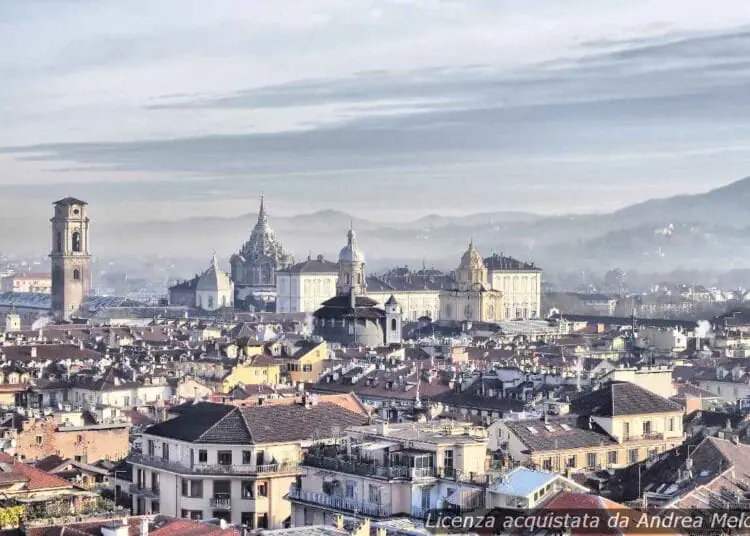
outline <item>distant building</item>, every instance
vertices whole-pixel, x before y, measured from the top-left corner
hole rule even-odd
[[[322,255],[316,258],[308,257],[307,260],[281,269],[276,274],[276,313],[283,313],[298,312],[313,313],[325,301],[336,295],[336,283],[339,271],[338,264],[325,260]]]
[[[233,255],[230,260],[231,268],[231,278],[235,286],[237,300],[252,299],[256,301],[267,302],[273,301],[276,296],[276,274],[278,270],[286,268],[294,264],[294,257],[285,252],[281,244],[277,239],[268,221],[263,198],[262,196],[257,222],[247,242],[244,243],[239,252]]]
[[[71,197],[54,202],[55,210],[52,220],[52,250],[50,254],[52,273],[51,289],[53,314],[58,320],[69,321],[72,317],[86,314],[83,305],[91,286],[89,239],[89,219],[86,213],[88,203]]]
[[[51,275],[48,273],[44,273],[28,272],[30,273],[18,274],[5,277],[0,280],[0,292],[22,292],[51,293],[52,284]]]
[[[503,300],[503,293],[490,287],[488,279],[488,271],[481,256],[476,250],[472,241],[462,257],[460,265],[456,272],[456,283],[453,288],[440,291],[441,319],[452,321],[469,321],[492,322],[504,319]]]
[[[488,271],[488,277],[491,288],[503,292],[504,310],[504,318],[508,320],[538,318],[541,314],[541,288],[542,270],[533,263],[526,263],[513,258],[495,254],[483,260]]]
[[[208,268],[201,274],[191,279],[176,284],[168,288],[168,300],[170,306],[177,306],[194,307],[204,311],[215,311],[223,308],[234,307],[234,285],[228,274],[220,270],[215,253]]]
[[[384,345],[386,340],[392,340],[394,336],[388,337],[388,331],[394,325],[391,321],[397,314],[399,327],[402,313],[387,312],[377,306],[378,302],[366,295],[365,256],[357,244],[354,229],[348,231],[348,241],[339,254],[339,273],[337,279],[337,295],[324,302],[314,314],[315,334],[330,342],[338,343],[347,346],[360,346],[375,347]]]

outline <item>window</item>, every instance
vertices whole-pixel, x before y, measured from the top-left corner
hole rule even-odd
[[[160,489],[160,478],[159,473],[155,472],[151,472],[151,490],[154,492],[158,493]]]
[[[43,445],[44,441],[44,439],[43,435],[37,435],[36,438],[36,444],[39,446]]]
[[[232,465],[232,451],[219,451],[217,455],[218,464],[224,466],[228,466]]]
[[[255,529],[255,512],[241,512],[241,518],[240,522],[242,526],[246,527],[248,529]]]
[[[207,450],[203,449],[199,449],[198,452],[198,462],[201,463],[207,463],[208,459],[207,452]]]
[[[635,463],[638,461],[639,455],[639,449],[635,448],[637,449],[630,449],[628,452],[628,458],[630,464]]]
[[[312,364],[304,364],[302,368],[303,372],[312,372]]]
[[[208,309],[212,309],[214,305],[213,298],[214,297],[210,296],[208,298]]]
[[[618,452],[616,451],[609,451],[608,456],[608,463],[612,465],[614,465],[618,463]]]
[[[453,468],[453,450],[445,450],[444,453],[444,464],[443,464],[445,468]]]
[[[569,468],[575,468],[577,463],[576,456],[571,456],[567,459],[566,466]]]
[[[197,520],[202,520],[203,515],[202,511],[195,511],[187,510],[183,509],[182,511],[181,509],[181,517],[186,519]]]
[[[354,498],[355,494],[355,490],[356,482],[352,480],[347,480],[346,483],[346,488],[345,497],[348,498]]]
[[[672,432],[673,430],[674,432],[674,417],[671,417],[666,420],[666,431]]]
[[[264,514],[259,514],[257,518],[257,528],[262,529],[267,529],[268,527],[268,514],[266,513],[262,513]]]
[[[624,422],[623,425],[623,435],[624,439],[628,439],[630,436],[630,423],[628,422]]]
[[[369,484],[369,502],[376,504],[381,504],[381,491],[380,487],[372,484]]]
[[[58,231],[56,234],[56,251],[58,252],[62,252],[62,237],[61,232]]]
[[[243,499],[254,499],[254,481],[247,480],[241,482],[241,495]]]
[[[152,501],[151,509],[151,513],[154,514],[159,514],[160,512],[160,503],[157,501]]]
[[[167,443],[163,443],[162,448],[162,459],[168,462],[169,458],[169,444]]]
[[[588,453],[587,456],[587,467],[591,468],[596,467],[597,461],[597,457],[596,453]]]
[[[268,484],[265,482],[260,482],[262,483],[258,483],[257,491],[257,495],[260,497],[267,497],[268,495]]]
[[[642,431],[644,436],[651,434],[651,422],[649,421],[644,421],[642,424]]]
[[[152,458],[155,454],[155,444],[154,440],[148,440],[147,443],[147,452],[148,456],[152,456]]]
[[[252,452],[248,450],[243,450],[242,453],[242,464],[244,465],[248,465],[252,464]]]
[[[75,231],[72,235],[72,251],[75,252],[80,252],[82,251],[81,246],[81,235],[79,231]]]
[[[201,480],[182,480],[182,496],[190,498],[202,498],[203,494],[203,488]]]
[[[213,484],[213,496],[216,498],[231,498],[231,482],[228,480],[215,480]]]
[[[547,458],[543,460],[543,469],[546,471],[552,471],[552,460],[551,458]]]
[[[392,318],[391,321],[391,331],[397,331],[397,320],[394,318]]]

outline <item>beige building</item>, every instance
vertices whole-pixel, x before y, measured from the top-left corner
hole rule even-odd
[[[468,249],[462,257],[460,265],[456,272],[456,284],[453,289],[440,291],[441,319],[451,321],[468,321],[493,322],[504,319],[503,296],[502,292],[490,288],[487,269],[481,256],[471,242]]]
[[[289,491],[289,499],[292,503],[292,526],[328,525],[336,513],[344,513],[379,518],[401,515],[422,518],[430,511],[452,505],[468,510],[484,506],[486,485],[491,481],[487,469],[487,438],[484,430],[465,423],[440,423],[381,424],[349,428],[344,438],[336,445],[323,445],[307,452],[303,464],[304,474],[298,484]]]
[[[325,260],[322,255],[314,259],[310,257],[305,261],[279,270],[276,274],[276,313],[292,313],[299,312],[312,313],[318,309],[322,303],[336,295],[336,284],[339,273],[338,264]]]
[[[502,292],[504,304],[504,318],[508,320],[538,318],[541,314],[541,286],[542,270],[531,263],[526,263],[510,257],[495,254],[483,260],[488,271],[488,275],[491,288]]]
[[[209,268],[198,277],[195,294],[195,306],[206,311],[214,311],[222,308],[233,307],[234,301],[234,285],[228,274],[220,270],[215,253],[214,252]]]
[[[0,291],[5,292],[29,292],[50,294],[52,285],[51,276],[49,273],[26,273],[24,274],[17,274],[5,277],[0,280]]]
[[[551,418],[516,421],[501,421],[498,425],[501,447],[513,461],[531,465],[547,471],[561,472],[624,467],[639,462],[680,445],[684,441],[683,422],[684,409],[677,404],[639,386],[624,382],[611,382],[600,389],[593,391],[574,401],[570,409],[574,414]]]
[[[368,418],[365,413],[310,397],[299,403],[242,407],[202,402],[181,407],[176,417],[148,428],[142,436],[142,453],[132,453],[129,459],[133,466],[133,509],[136,514],[161,513],[165,515],[193,519],[221,518],[233,524],[242,524],[250,528],[281,528],[290,521],[291,505],[284,498],[301,473],[299,466],[303,450],[314,441],[322,441],[334,437],[337,429],[364,424]]]

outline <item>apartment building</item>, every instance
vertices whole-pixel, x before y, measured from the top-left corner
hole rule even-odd
[[[487,459],[487,439],[484,429],[466,423],[449,422],[445,423],[387,423],[349,428],[343,438],[335,445],[321,445],[308,451],[303,460],[304,474],[290,490],[288,497],[292,504],[292,526],[329,525],[336,514],[360,515],[377,519],[400,515],[424,518],[429,511],[452,505],[456,508],[470,510],[484,506],[486,486],[491,482]]]
[[[292,485],[302,473],[299,466],[305,448],[314,442],[327,441],[346,427],[364,425],[369,418],[365,412],[313,397],[306,397],[299,403],[243,407],[203,402],[182,406],[176,417],[148,428],[142,436],[142,452],[130,454],[129,460],[133,466],[133,512],[140,514],[161,514],[193,519],[219,518],[249,528],[281,528],[288,523],[292,507],[284,498]]]
[[[683,421],[684,409],[677,404],[637,385],[624,382],[609,382],[599,389],[586,394],[572,402],[570,406],[571,414],[538,419],[500,422],[498,428],[502,450],[508,454],[513,461],[556,472],[591,470],[622,467],[639,462],[681,444],[684,440]]]

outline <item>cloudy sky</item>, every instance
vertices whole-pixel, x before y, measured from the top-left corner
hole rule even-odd
[[[70,194],[90,200],[108,218],[178,218],[196,215],[233,215],[255,210],[261,190],[278,215],[334,208],[374,219],[411,219],[430,213],[520,210],[548,213],[605,211],[652,197],[703,191],[750,176],[750,2],[742,0],[513,0],[120,0],[27,0],[0,2],[0,209],[6,216],[48,212],[51,198]]]

